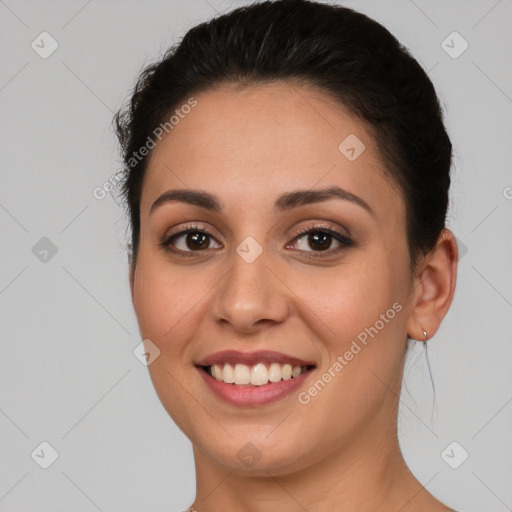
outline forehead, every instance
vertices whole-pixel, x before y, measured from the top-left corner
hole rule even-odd
[[[148,166],[142,197],[142,209],[150,207],[148,203],[168,188],[190,188],[214,191],[218,195],[228,195],[227,201],[237,201],[249,208],[249,199],[259,197],[261,207],[266,199],[278,196],[284,189],[289,190],[337,185],[365,198],[367,202],[385,204],[387,200],[397,204],[397,188],[387,174],[374,139],[365,123],[349,113],[337,102],[327,95],[309,86],[287,83],[272,83],[241,88],[230,84],[196,95],[196,106],[180,117],[179,121],[154,149]]]

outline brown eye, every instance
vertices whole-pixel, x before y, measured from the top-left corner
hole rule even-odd
[[[339,240],[333,235],[325,231],[311,231],[298,236],[293,243],[294,248],[307,252],[322,252],[327,251],[330,249],[336,249],[341,248],[346,244]]]
[[[190,229],[190,230],[183,231],[173,235],[161,244],[177,253],[184,253],[199,252],[214,248],[220,248],[223,246],[212,237],[209,233],[195,229],[194,230]]]
[[[209,238],[206,234],[198,232],[199,233],[188,233],[186,236],[186,244],[189,249],[194,250],[200,249],[204,249],[208,248],[209,244]]]
[[[326,250],[330,248],[333,240],[331,235],[327,233],[323,232],[314,232],[309,234],[307,240],[310,248],[315,251],[321,251]]]
[[[303,231],[288,244],[286,248],[298,251],[304,253],[304,256],[313,257],[331,256],[335,254],[340,253],[344,250],[354,246],[354,241],[345,235],[326,227],[314,227]]]

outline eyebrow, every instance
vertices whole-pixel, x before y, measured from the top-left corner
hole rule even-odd
[[[208,193],[199,190],[181,189],[171,190],[167,191],[157,198],[150,208],[150,215],[160,206],[167,203],[178,202],[182,202],[204,208],[211,211],[220,212],[222,209],[220,201],[214,196]]]
[[[324,189],[308,190],[302,190],[286,193],[280,196],[276,201],[274,207],[278,211],[286,211],[296,207],[326,201],[332,199],[342,199],[353,203],[367,210],[370,214],[375,215],[373,210],[368,203],[358,196],[341,188],[336,186],[332,186]]]
[[[294,208],[310,204],[318,203],[332,199],[339,199],[348,201],[361,207],[368,211],[371,215],[375,215],[373,209],[360,197],[337,186],[334,186],[323,189],[309,190],[299,190],[286,193],[279,196],[274,204],[274,210],[279,212],[288,211]],[[222,203],[217,197],[204,191],[187,189],[176,189],[167,191],[157,198],[150,208],[150,215],[159,207],[165,204],[175,202],[181,202],[204,208],[211,211],[218,212],[222,212]]]

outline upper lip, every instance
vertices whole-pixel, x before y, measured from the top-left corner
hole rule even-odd
[[[266,350],[251,352],[241,352],[234,350],[226,350],[211,354],[196,363],[199,366],[210,366],[216,364],[221,364],[228,363],[233,365],[238,364],[244,364],[248,366],[253,366],[259,363],[271,364],[272,363],[289,364],[293,366],[314,366],[313,362],[307,361],[278,352]]]

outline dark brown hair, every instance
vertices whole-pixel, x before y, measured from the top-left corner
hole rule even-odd
[[[349,8],[302,0],[279,0],[263,2],[240,8],[190,29],[179,43],[168,50],[162,59],[142,71],[129,104],[118,112],[115,119],[117,133],[122,149],[125,174],[121,187],[130,218],[131,230],[130,259],[132,266],[136,264],[140,232],[140,202],[144,177],[150,154],[134,161],[133,155],[146,145],[155,128],[167,121],[173,111],[192,96],[225,83],[248,85],[276,81],[297,81],[312,85],[336,100],[352,114],[365,121],[373,133],[387,170],[403,194],[406,207],[407,240],[413,265],[420,253],[426,254],[434,247],[445,222],[448,205],[452,146],[443,123],[442,112],[433,84],[419,64],[386,28],[368,17]]]

